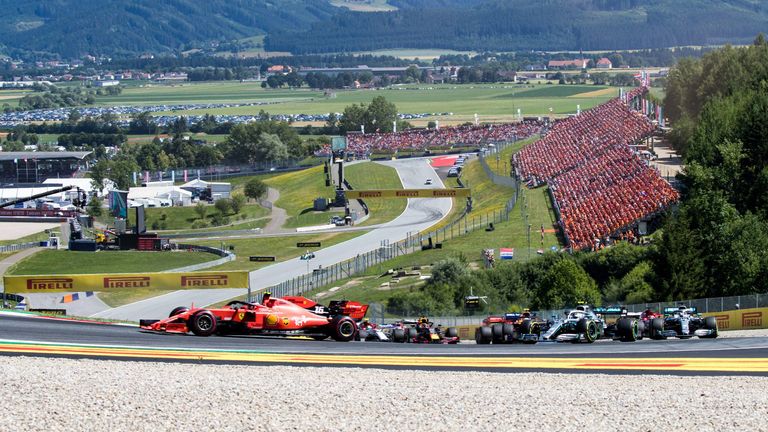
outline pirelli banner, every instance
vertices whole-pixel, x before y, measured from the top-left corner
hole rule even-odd
[[[717,321],[719,330],[731,330],[754,329],[759,329],[768,328],[768,308],[756,308],[752,309],[747,309],[727,311],[720,312],[702,313],[703,316],[714,316]]]
[[[230,272],[200,272],[176,273],[110,274],[47,275],[23,276],[4,276],[5,293],[70,292],[130,290],[140,288],[164,290],[207,289],[230,288],[248,288],[248,271],[232,271]]]
[[[373,190],[349,190],[344,192],[347,199],[360,199],[383,198],[464,198],[472,196],[470,188],[462,188],[460,189],[395,189]]]

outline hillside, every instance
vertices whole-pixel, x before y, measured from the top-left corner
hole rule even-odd
[[[768,7],[765,3],[751,0],[554,0],[532,2],[525,0],[488,0],[479,5],[468,2],[469,7],[448,3],[443,7],[424,7],[390,12],[364,13],[342,12],[325,21],[314,24],[310,30],[298,32],[282,31],[270,33],[266,41],[267,49],[298,53],[317,52],[364,51],[391,48],[435,48],[482,51],[543,50],[598,50],[644,48],[750,42],[759,32],[768,30]]]
[[[85,54],[130,57],[143,53],[172,53],[265,34],[265,49],[272,51],[289,51],[293,53],[354,52],[393,48],[436,48],[475,51],[623,49],[750,42],[759,32],[768,30],[768,4],[757,0],[540,0],[337,0],[171,0],[160,2],[137,0],[122,2],[110,0],[0,0],[0,53],[38,52],[42,55],[58,54],[66,58],[80,57]],[[340,4],[371,5],[370,10],[383,10],[387,12],[353,12]]]
[[[78,57],[85,54],[106,55],[136,54],[146,52],[158,53],[194,47],[210,41],[226,41],[266,33],[280,29],[304,29],[311,23],[328,18],[338,10],[325,1],[289,0],[210,0],[203,2],[192,0],[173,0],[158,2],[150,0],[135,0],[127,1],[105,0],[0,0],[0,42],[9,53],[16,49],[41,52],[57,53],[65,57]]]

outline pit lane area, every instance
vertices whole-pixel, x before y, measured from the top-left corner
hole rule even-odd
[[[633,343],[602,341],[592,344],[539,343],[534,345],[433,345],[362,342],[345,343],[296,339],[259,337],[203,337],[145,332],[135,327],[54,320],[6,315],[0,318],[0,353],[8,355],[59,356],[79,358],[114,358],[141,361],[183,361],[244,364],[290,364],[443,370],[488,370],[508,372],[529,371],[604,371],[618,373],[731,374],[768,375],[768,339],[756,337],[741,337],[706,340],[699,339],[655,341],[646,340]]]

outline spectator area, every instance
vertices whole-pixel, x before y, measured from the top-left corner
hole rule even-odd
[[[607,237],[623,238],[636,236],[635,229],[639,220],[651,218],[679,199],[679,194],[660,175],[656,169],[650,167],[630,146],[649,136],[656,128],[648,118],[630,108],[638,98],[642,98],[648,90],[644,86],[630,92],[623,98],[618,98],[573,117],[557,122],[542,139],[515,154],[513,161],[517,175],[532,187],[545,183],[549,185],[561,227],[570,248],[581,249],[595,247]]]

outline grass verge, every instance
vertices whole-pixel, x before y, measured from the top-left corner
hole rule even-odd
[[[163,271],[210,261],[217,258],[215,255],[201,252],[165,252],[119,251],[79,252],[64,250],[44,250],[29,257],[17,263],[8,270],[7,275],[35,275],[113,273],[139,273]]]
[[[371,162],[362,163],[351,165],[345,169],[345,175],[352,186],[356,189],[402,189],[402,184],[396,171],[394,168]],[[407,203],[407,199],[393,199],[381,200],[371,199],[366,201],[370,211],[370,217],[362,225],[372,225],[391,221],[400,215],[405,210]]]

